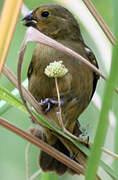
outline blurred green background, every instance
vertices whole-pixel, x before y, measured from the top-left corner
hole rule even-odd
[[[26,141],[5,129],[0,126],[0,180],[24,180],[26,179],[25,175],[26,171],[25,160],[25,150],[27,143]],[[12,43],[9,51],[6,63],[11,70],[16,74],[17,70],[17,65],[18,55],[20,48],[22,40],[23,40],[26,29],[26,27],[22,26],[21,20],[23,15],[20,15],[16,28]],[[22,112],[13,107],[9,106],[4,110],[0,111],[0,115],[8,120],[13,123],[17,125],[25,130],[27,130],[32,124],[28,116],[27,116]],[[90,126],[88,130],[91,139],[95,138],[94,137],[95,130],[99,116],[99,112],[97,108],[91,103],[87,109],[80,118],[82,125],[86,127],[86,125],[90,123]],[[106,0],[92,0],[95,6],[98,10],[109,27],[112,31],[112,17],[110,0],[107,0],[107,6],[106,4]],[[33,146],[32,145],[29,157],[30,157],[31,175],[39,169],[38,162],[39,149]],[[34,43],[29,43],[25,56],[22,78],[24,80],[26,77],[26,70],[30,62],[34,46]],[[95,53],[98,60],[98,64],[100,65],[101,70],[105,71],[98,53],[97,49],[95,49],[91,39],[88,35],[81,22],[80,24],[85,40],[91,44],[91,49],[94,49],[94,53]],[[24,0],[25,5],[30,9],[39,6],[40,4],[55,3],[55,1],[47,0]],[[2,77],[0,80],[0,84],[7,88],[10,91],[14,89],[13,85],[2,75]],[[110,126],[109,130],[108,135],[106,142],[106,146],[110,149],[114,148],[113,147],[113,143],[109,141],[109,137],[113,137],[112,129]],[[71,176],[66,174],[58,179],[64,179],[68,178],[68,180],[77,179],[83,180],[83,176]],[[97,90],[102,97],[104,84],[101,79],[98,85]],[[4,0],[0,0],[0,11],[1,11]],[[105,180],[109,180],[108,175],[103,174]],[[103,158],[107,161],[109,160],[105,155]],[[37,177],[36,180],[40,179],[40,177]]]

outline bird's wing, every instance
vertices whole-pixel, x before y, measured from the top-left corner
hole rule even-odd
[[[27,76],[29,80],[31,76],[33,71],[33,62],[31,60],[28,70],[27,75]]]
[[[88,58],[90,62],[98,68],[99,68],[96,58],[92,51],[89,47],[85,46],[85,51]],[[92,98],[96,88],[97,82],[99,78],[99,76],[96,72],[92,73],[94,74],[93,87],[92,95],[91,96],[91,100]]]

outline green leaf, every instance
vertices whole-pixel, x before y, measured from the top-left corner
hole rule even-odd
[[[58,180],[58,178],[56,174],[57,173],[46,173],[42,172],[41,175],[41,180]]]
[[[111,67],[110,74],[108,81],[107,80],[106,85],[104,93],[102,105],[102,109],[100,115],[99,122],[95,138],[94,143],[92,146],[92,148],[90,156],[88,160],[87,170],[86,173],[86,180],[94,180],[96,175],[97,170],[99,165],[101,153],[101,147],[103,146],[106,136],[108,128],[109,123],[108,119],[108,115],[110,108],[111,110],[113,98],[114,92],[114,88],[118,79],[118,59],[117,61],[118,55],[118,43],[113,49],[113,54]],[[114,14],[114,24],[116,35],[116,39],[118,39],[118,30],[116,25],[118,24],[117,20],[118,14],[117,8],[113,8]],[[118,7],[118,1],[114,0],[112,0],[114,7]]]
[[[3,100],[1,100],[0,103],[0,115],[3,115],[10,107],[11,109],[11,105],[7,103]],[[16,88],[12,90],[11,93],[12,94],[16,97],[19,98],[20,97],[19,92],[17,88]],[[25,86],[25,89],[28,85],[28,81],[26,80],[28,79],[24,80],[23,84],[22,82],[23,86]],[[5,90],[5,89],[4,88],[4,90]]]
[[[13,106],[14,106],[28,114],[28,113],[25,107],[21,101],[21,100],[16,97],[5,88],[2,86],[0,86],[0,98],[4,100],[5,101],[6,101]]]
[[[118,4],[118,1],[112,0],[112,10],[113,8],[112,12],[113,10],[112,17],[113,15],[113,20],[114,28],[113,26],[115,36],[116,36],[117,41],[118,39],[118,12],[117,8]],[[115,141],[114,145],[114,149],[115,153],[117,153],[118,155],[118,121],[116,118],[115,130],[115,134],[114,143]],[[118,97],[113,98],[115,99],[115,105],[114,110],[115,108],[116,117],[118,117]],[[113,166],[116,171],[118,171],[118,159],[115,159],[113,163]],[[118,58],[118,52],[116,51],[118,51],[117,49],[114,53],[114,56],[116,56],[116,62]],[[117,85],[118,87],[118,82]]]

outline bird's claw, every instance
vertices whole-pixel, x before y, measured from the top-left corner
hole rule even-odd
[[[77,155],[77,153],[74,153],[70,152],[70,158],[73,160],[75,160]]]
[[[40,105],[42,106],[44,111],[45,111],[45,113],[49,112],[51,108],[55,105],[58,105],[58,100],[56,100],[51,98],[47,98],[45,99],[40,101],[39,104]],[[61,101],[61,106],[65,105],[64,104],[64,102],[62,99]]]
[[[82,139],[86,141],[85,142],[88,146],[89,144],[89,137],[85,128],[85,131],[83,128],[83,131],[81,127],[82,133],[78,136]]]

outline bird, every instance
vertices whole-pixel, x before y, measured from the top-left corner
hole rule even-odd
[[[78,118],[88,106],[94,94],[99,77],[97,73],[92,71],[89,67],[81,62],[76,60],[72,57],[59,51],[54,48],[41,44],[37,44],[33,53],[31,61],[29,66],[27,75],[28,77],[28,88],[31,93],[39,103],[42,107],[43,111],[46,113],[52,123],[53,123],[60,127],[59,119],[57,115],[58,107],[58,101],[54,78],[50,78],[46,76],[44,72],[46,67],[52,62],[57,61],[62,61],[64,65],[68,70],[68,73],[63,77],[58,79],[58,85],[60,94],[61,102],[62,120],[65,128],[71,133],[76,136],[82,134],[78,120]],[[55,4],[48,4],[44,5],[41,5],[33,10],[26,14],[22,20],[24,25],[28,27],[32,27],[60,43],[64,45],[78,53],[85,58],[92,64],[98,68],[98,64],[95,56],[90,48],[86,45],[82,36],[79,24],[75,18],[69,10],[59,5]],[[57,136],[48,129],[42,127],[39,134],[38,130],[34,131],[34,135],[41,138],[46,142],[68,156],[72,158],[85,167],[87,156],[80,151],[79,152],[80,155],[78,160],[75,156],[75,152],[73,153],[74,146],[66,140],[59,136]],[[42,151],[41,150],[39,158],[39,164],[43,171],[55,171],[58,175],[62,175],[66,172],[73,174],[75,172],[54,158]]]

